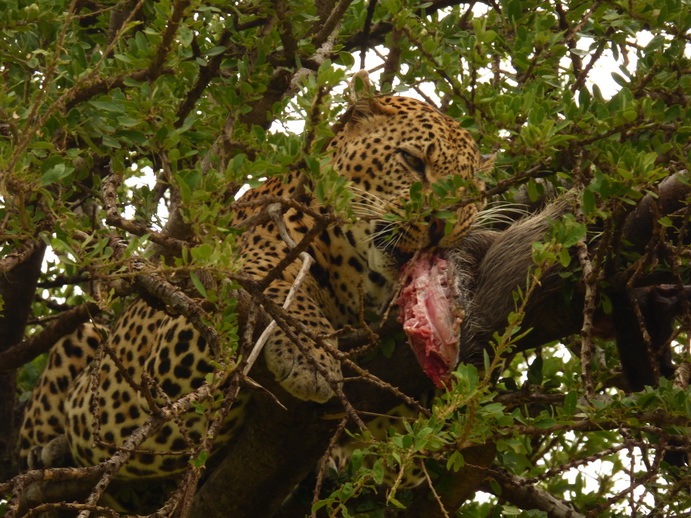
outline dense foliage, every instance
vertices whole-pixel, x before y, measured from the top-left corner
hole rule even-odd
[[[480,366],[460,365],[454,389],[435,398],[430,412],[383,442],[374,441],[355,455],[347,472],[323,481],[324,470],[303,482],[296,495],[307,498],[307,509],[339,515],[404,509],[417,494],[417,516],[565,516],[570,504],[577,516],[682,516],[691,509],[688,468],[670,465],[663,456],[665,446],[689,453],[691,430],[691,395],[688,386],[689,301],[675,324],[674,359],[681,375],[637,392],[625,391],[612,380],[621,369],[614,339],[590,331],[594,312],[610,313],[615,303],[598,284],[615,269],[627,288],[663,281],[680,286],[689,283],[688,210],[679,216],[657,213],[650,241],[625,254],[619,243],[622,219],[664,179],[675,174],[688,186],[691,77],[691,12],[683,0],[594,1],[559,0],[437,1],[259,0],[233,3],[198,0],[125,1],[0,0],[0,270],[3,274],[0,354],[14,345],[12,362],[0,356],[0,490],[18,495],[27,482],[5,483],[17,474],[14,443],[22,405],[44,362],[52,324],[77,306],[103,323],[113,321],[142,277],[189,276],[191,296],[214,304],[207,322],[231,354],[240,342],[234,283],[220,283],[238,269],[233,245],[239,230],[230,228],[234,200],[242,186],[301,167],[312,181],[314,196],[331,205],[341,220],[351,219],[347,186],[325,164],[324,146],[348,101],[347,77],[366,66],[380,89],[428,99],[474,134],[484,153],[497,153],[494,170],[482,173],[489,201],[536,202],[555,189],[576,192],[577,208],[551,230],[551,241],[534,246],[534,270],[517,291],[515,308],[493,340],[497,356],[488,354]],[[553,264],[586,287],[583,332],[535,350],[511,353],[512,346],[527,330],[522,325],[525,303]],[[424,490],[375,489],[385,476],[385,465],[424,467]],[[455,471],[476,483],[442,515],[439,508]],[[497,450],[493,461],[474,460],[469,447],[491,444]],[[399,332],[385,338],[387,353]],[[323,487],[312,504],[314,485]]]

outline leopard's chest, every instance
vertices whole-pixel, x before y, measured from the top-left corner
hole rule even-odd
[[[367,321],[376,321],[383,315],[392,298],[398,274],[396,265],[377,250],[368,238],[368,233],[355,226],[344,229],[336,227],[327,231],[327,235],[322,238],[322,247],[315,247],[315,264],[312,268],[312,275],[320,291],[319,302],[334,326],[339,327],[346,325],[360,326],[362,313]]]
[[[319,307],[323,314],[336,329],[348,325],[360,327],[362,313],[368,321],[376,321],[384,312],[392,297],[398,275],[398,265],[376,247],[371,238],[370,222],[360,221],[348,226],[335,225],[326,229],[310,243],[305,251],[314,259],[305,292]],[[274,224],[269,221],[244,234],[242,239],[243,259],[243,271],[261,280],[283,260],[290,250],[286,243],[276,236],[277,231]],[[315,223],[301,213],[290,210],[284,216],[285,224],[295,242],[299,244]],[[299,258],[280,271],[279,277],[284,281],[291,284],[295,282],[302,263]]]

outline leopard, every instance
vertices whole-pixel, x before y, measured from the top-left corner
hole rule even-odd
[[[401,266],[420,250],[454,248],[473,227],[480,203],[456,203],[450,210],[452,217],[441,218],[433,211],[410,210],[413,204],[426,206],[436,183],[457,177],[455,199],[470,198],[483,188],[477,174],[487,163],[471,133],[431,104],[415,98],[395,95],[369,95],[352,103],[329,144],[329,161],[324,165],[345,179],[351,198],[352,220],[327,225],[304,249],[314,260],[286,312],[311,331],[290,337],[280,326],[274,329],[261,352],[266,366],[289,396],[322,404],[334,398],[335,383],[342,379],[341,364],[331,351],[339,349],[335,332],[347,326],[360,327],[363,313],[381,316],[392,303]],[[142,387],[146,380],[161,407],[200,387],[215,367],[214,351],[188,319],[142,296],[127,305],[109,332],[94,324],[86,324],[56,343],[29,402],[20,433],[20,454],[24,465],[35,468],[61,465],[91,466],[108,459],[153,412]],[[292,251],[274,219],[258,217],[268,199],[296,199],[302,204],[282,205],[280,219],[292,240],[298,244],[316,225],[318,216],[330,210],[313,195],[303,172],[296,170],[268,179],[242,196],[234,217],[237,225],[254,217],[258,218],[238,235],[239,272],[260,282]],[[116,476],[130,479],[171,476],[185,469],[191,447],[204,436],[208,420],[202,413],[190,412],[164,425],[141,445]],[[300,259],[284,266],[265,288],[264,295],[281,306],[300,274]],[[215,440],[220,448],[242,424],[247,398],[240,398],[228,415],[222,432]]]

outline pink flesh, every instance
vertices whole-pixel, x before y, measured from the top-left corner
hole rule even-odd
[[[449,382],[450,374],[458,362],[459,348],[459,335],[461,319],[453,313],[454,302],[447,277],[448,265],[446,260],[428,253],[423,253],[413,262],[406,265],[403,270],[401,280],[404,286],[396,303],[401,307],[400,319],[411,346],[423,370],[432,380],[437,387],[441,388]]]

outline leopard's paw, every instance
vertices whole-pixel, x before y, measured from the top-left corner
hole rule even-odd
[[[43,446],[35,446],[31,449],[27,458],[28,467],[31,469],[37,469],[73,466],[74,464],[71,453],[67,436],[63,434],[56,437]]]
[[[275,337],[265,346],[265,356],[267,365],[278,381],[289,393],[298,398],[322,403],[328,401],[334,394],[332,387],[325,377],[318,370],[325,372],[332,382],[339,382],[342,377],[340,363],[326,351],[307,344],[302,345],[305,352],[310,355],[311,359],[307,358],[298,348],[283,337]]]

